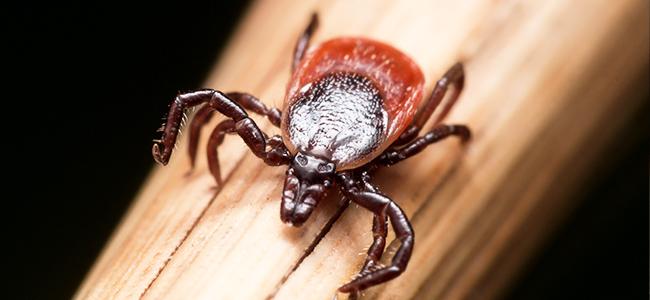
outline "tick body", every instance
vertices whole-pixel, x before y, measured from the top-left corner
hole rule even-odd
[[[288,85],[282,111],[266,106],[254,96],[246,93],[224,93],[214,90],[202,90],[178,95],[172,104],[166,122],[161,129],[162,137],[154,142],[152,151],[155,160],[164,165],[168,162],[179,130],[185,109],[201,105],[190,125],[189,151],[193,167],[201,127],[208,122],[215,111],[229,118],[218,124],[210,135],[207,152],[210,170],[218,184],[222,184],[219,167],[217,149],[226,134],[238,134],[255,155],[271,166],[288,165],[281,200],[280,219],[291,226],[300,226],[308,219],[314,209],[329,190],[337,187],[346,198],[371,211],[374,215],[372,228],[374,239],[367,253],[367,258],[358,276],[338,289],[342,292],[354,293],[389,280],[399,275],[406,269],[414,244],[414,233],[407,217],[395,202],[380,192],[371,181],[373,172],[379,167],[392,165],[420,152],[429,145],[450,136],[458,136],[465,142],[470,136],[470,130],[464,125],[446,125],[438,123],[448,112],[458,97],[463,85],[464,77],[462,65],[457,63],[440,79],[429,97],[423,97],[424,76],[417,65],[407,56],[390,45],[364,38],[339,38],[327,41],[308,52],[310,38],[318,24],[315,14],[295,46],[291,79]],[[401,244],[392,259],[390,265],[384,266],[379,263],[385,247],[389,220]],[[272,124],[281,128],[281,135],[267,136],[249,117],[246,110],[266,116]],[[429,131],[419,136],[422,128],[444,97],[450,84],[455,87]]]
[[[282,120],[282,133],[289,149],[294,154],[302,150],[318,156],[325,157],[334,162],[338,170],[354,169],[369,162],[389,146],[410,123],[421,100],[421,92],[424,81],[422,73],[415,63],[405,55],[389,45],[363,38],[340,38],[325,42],[306,56],[294,73],[287,92],[283,110],[287,112]]]

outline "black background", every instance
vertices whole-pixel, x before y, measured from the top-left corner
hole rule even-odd
[[[10,33],[3,43],[9,51],[3,101],[4,166],[8,176],[3,201],[7,224],[3,243],[8,250],[10,298],[35,299],[65,299],[72,295],[123,214],[153,164],[150,153],[151,140],[170,99],[180,90],[199,88],[245,7],[244,2],[237,4],[185,2],[181,4],[156,3],[150,6],[139,6],[99,3],[83,6],[58,3],[48,6],[31,3],[5,10],[10,14],[4,21]],[[541,299],[631,294],[644,295],[648,290],[648,132],[646,108],[620,137],[619,146],[611,150],[579,194],[584,202],[535,259],[531,261],[509,295],[512,299]]]

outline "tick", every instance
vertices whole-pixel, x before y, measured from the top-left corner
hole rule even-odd
[[[456,136],[465,141],[470,138],[470,130],[465,125],[446,125],[438,122],[448,113],[463,87],[464,73],[462,63],[454,64],[437,83],[431,95],[425,99],[422,94],[424,77],[419,67],[407,55],[384,43],[360,37],[331,39],[308,51],[310,40],[318,22],[315,14],[296,43],[293,54],[292,75],[287,89],[282,111],[268,107],[251,94],[237,92],[225,93],[210,88],[177,95],[171,104],[166,123],[161,127],[162,139],[154,141],[152,152],[155,160],[164,166],[169,161],[186,109],[201,105],[190,125],[189,151],[193,167],[201,127],[218,111],[229,119],[217,124],[209,138],[207,153],[209,168],[218,184],[222,184],[216,148],[222,143],[225,134],[238,134],[255,155],[271,166],[287,165],[280,210],[281,221],[292,226],[300,226],[307,220],[316,206],[334,186],[347,198],[374,213],[372,229],[374,240],[367,252],[367,257],[361,271],[353,280],[339,288],[340,292],[354,293],[395,278],[406,270],[414,245],[414,232],[406,215],[396,202],[379,191],[378,187],[371,182],[371,176],[377,168],[393,165],[418,153],[430,145],[447,137]],[[401,244],[388,266],[379,263],[386,244],[388,220]],[[260,130],[245,110],[266,116],[272,124],[281,129],[281,135],[269,136]],[[435,121],[432,129],[419,136],[420,131],[453,84],[454,88]]]

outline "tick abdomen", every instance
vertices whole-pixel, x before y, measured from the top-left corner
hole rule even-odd
[[[289,112],[289,119],[288,129],[291,142],[300,150],[329,159],[338,165],[347,165],[362,158],[371,153],[384,142],[387,119],[387,114],[383,107],[383,99],[381,93],[371,79],[360,74],[341,72],[334,72],[326,75],[302,88]]]

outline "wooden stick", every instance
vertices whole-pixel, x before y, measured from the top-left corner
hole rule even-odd
[[[447,121],[471,126],[474,138],[465,148],[453,140],[446,141],[405,162],[380,172],[376,180],[384,193],[396,200],[412,219],[416,234],[415,250],[408,270],[395,280],[364,292],[365,299],[427,299],[494,298],[504,291],[523,263],[576,203],[573,194],[636,109],[643,98],[627,96],[626,91],[648,76],[648,3],[641,0],[603,1],[388,1],[318,1],[259,0],[252,7],[205,86],[227,91],[247,91],[280,108],[288,79],[291,49],[313,10],[319,13],[322,24],[315,34],[315,44],[336,36],[358,35],[378,39],[394,45],[417,60],[427,77],[427,91],[450,65],[461,59],[466,65],[466,88]],[[268,167],[249,153],[239,139],[228,138],[220,150],[224,187],[217,189],[200,152],[196,170],[188,175],[189,163],[183,142],[167,168],[156,168],[76,295],[76,299],[132,298],[163,299],[333,299],[336,289],[358,271],[364,260],[363,249],[371,243],[371,213],[352,205],[323,237],[338,205],[337,194],[324,202],[302,228],[288,228],[279,220],[279,201],[284,169]],[[276,132],[265,119],[256,118],[266,132]]]

